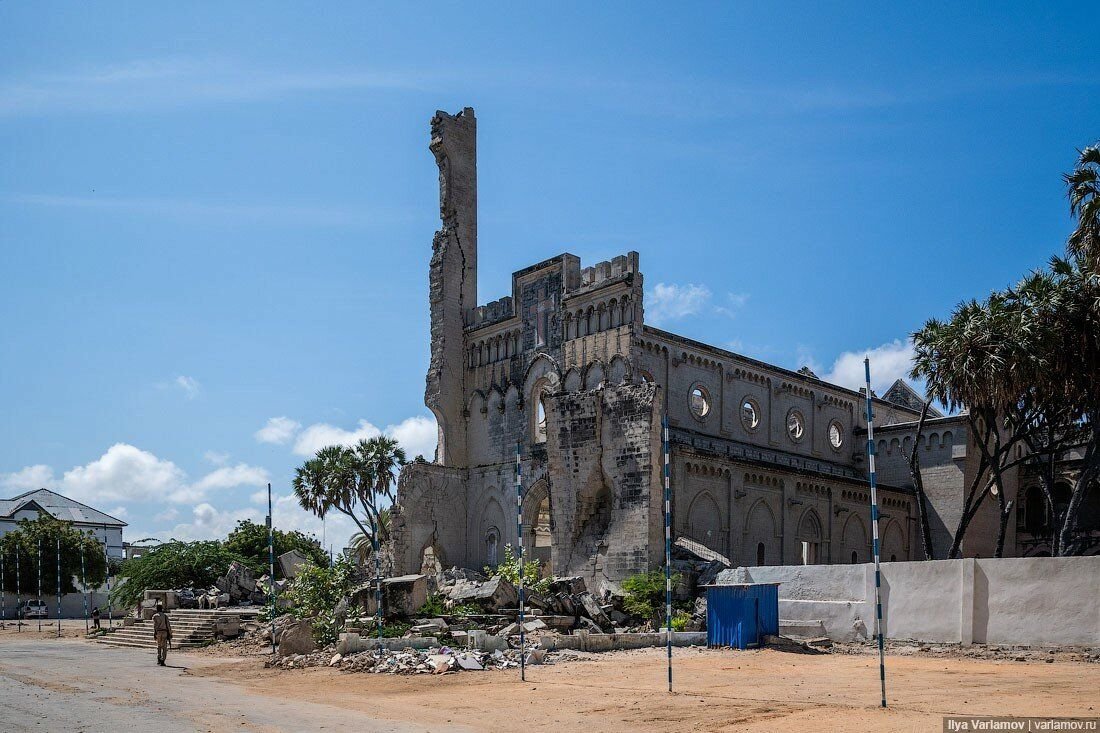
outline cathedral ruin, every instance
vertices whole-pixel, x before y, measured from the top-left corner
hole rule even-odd
[[[639,253],[633,252],[588,266],[567,252],[514,272],[509,296],[483,304],[478,298],[476,119],[470,107],[455,115],[439,112],[432,118],[430,148],[439,167],[441,229],[435,234],[430,269],[431,354],[424,401],[437,420],[439,436],[435,462],[409,464],[401,474],[393,521],[395,573],[419,572],[430,555],[441,564],[478,568],[502,561],[504,545],[516,545],[519,511],[526,558],[539,560],[555,575],[580,575],[598,584],[662,565],[664,555],[661,468],[661,421],[666,413],[670,424],[673,536],[691,538],[740,565],[855,563],[872,559],[863,393],[822,381],[808,369],[795,372],[646,325]],[[883,561],[921,559],[915,499],[905,454],[912,449],[921,398],[900,379],[874,404],[878,452],[881,552]],[[919,446],[929,500],[934,545],[946,548],[957,523],[966,481],[976,469],[964,418],[931,415]],[[996,532],[995,512],[974,519],[966,554],[989,556]],[[524,494],[518,509],[513,477],[517,451],[523,466]],[[1029,552],[1022,522],[1008,544],[1022,554]]]

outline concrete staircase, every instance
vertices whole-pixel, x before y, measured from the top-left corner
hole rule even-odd
[[[229,616],[242,622],[255,620],[258,614],[258,609],[220,609],[216,610],[176,609],[168,613],[173,633],[172,647],[181,649],[200,647],[213,642],[217,618]],[[141,620],[130,626],[123,627],[95,639],[96,643],[122,647],[156,649],[156,644],[151,620]]]

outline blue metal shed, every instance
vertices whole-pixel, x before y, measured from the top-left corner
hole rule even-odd
[[[743,650],[760,644],[762,636],[767,634],[778,635],[779,629],[778,596],[778,583],[755,583],[749,584],[707,585],[707,641],[709,647],[731,647]]]

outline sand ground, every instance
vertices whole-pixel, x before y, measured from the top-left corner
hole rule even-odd
[[[486,731],[594,730],[604,731],[940,731],[945,714],[1100,717],[1100,665],[1059,661],[1048,663],[888,656],[888,709],[879,707],[878,661],[874,656],[793,654],[769,650],[740,652],[700,649],[675,650],[673,694],[668,694],[665,650],[653,649],[597,655],[583,661],[529,668],[527,683],[520,682],[516,671],[407,676],[348,674],[329,669],[269,670],[250,659],[210,669],[214,675],[231,675],[252,691],[358,710],[372,717],[412,722],[440,730],[461,726]]]
[[[115,649],[69,638],[24,633],[0,633],[0,675],[6,704],[23,704],[27,721],[40,714],[46,728],[83,709],[89,717],[118,715],[117,731],[161,725],[163,730],[237,730],[288,731],[345,728],[351,720],[359,730],[586,731],[940,731],[943,715],[1100,716],[1100,664],[1068,660],[1060,655],[1051,662],[894,655],[887,656],[889,708],[880,709],[877,658],[870,655],[836,654],[807,655],[775,651],[675,650],[674,693],[668,694],[664,649],[590,655],[582,660],[529,668],[527,682],[521,682],[515,670],[408,676],[349,674],[326,668],[283,670],[265,668],[263,656],[221,657],[211,651],[172,654],[170,670],[153,666],[151,651]],[[119,677],[107,671],[121,668],[140,672]],[[135,699],[156,702],[135,709]]]

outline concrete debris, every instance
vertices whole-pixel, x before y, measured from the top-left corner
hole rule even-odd
[[[518,607],[518,593],[515,587],[508,581],[500,576],[495,576],[485,581],[462,580],[449,587],[441,588],[441,593],[456,605],[471,603],[480,605],[488,610],[500,610]]]
[[[303,553],[297,550],[291,550],[278,556],[279,567],[284,577],[290,579],[296,578],[300,568],[309,562],[309,558]]]
[[[412,616],[424,605],[428,596],[428,577],[422,573],[382,579],[383,610],[386,615]],[[374,578],[355,587],[351,597],[351,603],[365,609],[368,615],[376,613],[376,586]]]
[[[327,666],[351,673],[397,674],[401,675],[422,674],[444,674],[471,671],[513,669],[519,667],[519,651],[513,649],[493,651],[457,651],[450,647],[444,646],[430,649],[372,650],[348,654],[333,654],[332,647],[310,653],[291,654],[266,663],[277,668],[290,669]],[[549,651],[536,646],[528,650],[527,664],[553,664],[556,658],[565,657],[563,653]]]
[[[278,638],[279,655],[287,656],[312,653],[318,648],[313,636],[313,630],[312,623],[307,620],[299,620],[290,622]]]

